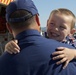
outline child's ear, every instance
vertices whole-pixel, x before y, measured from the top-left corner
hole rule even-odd
[[[73,34],[76,32],[76,29],[74,28],[73,28],[70,33]]]
[[[10,23],[6,23],[6,26],[9,32],[12,34],[12,30],[9,24]]]

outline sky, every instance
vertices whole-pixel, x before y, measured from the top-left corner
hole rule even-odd
[[[76,15],[76,0],[33,0],[33,1],[35,4],[38,10],[41,24],[41,27],[46,27],[47,23],[47,20],[52,10],[60,8],[66,8],[70,10]]]

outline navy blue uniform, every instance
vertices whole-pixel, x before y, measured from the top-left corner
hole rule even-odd
[[[19,42],[19,45],[21,49],[21,52],[15,55],[15,54],[12,55],[6,52],[0,57],[0,75],[76,75],[76,65],[75,67],[76,62],[74,62],[74,60],[69,63],[66,69],[63,70],[62,68],[63,64],[59,65],[54,64],[58,61],[56,60],[54,61],[50,58],[52,57],[51,54],[52,53],[54,52],[56,48],[62,46],[71,48],[73,47],[65,44],[63,44],[54,40],[49,39],[51,40],[45,38],[41,36],[39,32],[35,30],[28,30],[26,31],[25,31],[19,34],[19,36],[18,34],[16,38]]]

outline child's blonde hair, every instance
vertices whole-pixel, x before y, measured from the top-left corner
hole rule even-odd
[[[69,10],[64,8],[60,8],[56,10],[54,10],[52,11],[49,18],[54,14],[58,14],[56,13],[60,14],[59,13],[67,16],[71,16],[72,18],[71,29],[75,28],[75,21],[76,17],[75,16],[72,12],[72,11]]]

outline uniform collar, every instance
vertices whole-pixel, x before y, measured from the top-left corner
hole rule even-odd
[[[28,37],[29,36],[41,36],[39,32],[37,30],[29,29],[31,30],[26,30],[20,33],[16,36],[16,39],[19,39],[17,40]]]

